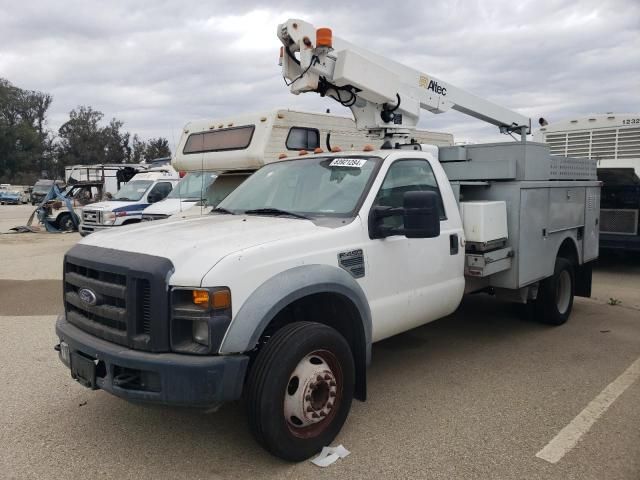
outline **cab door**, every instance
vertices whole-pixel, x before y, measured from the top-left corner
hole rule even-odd
[[[371,240],[366,252],[368,273],[367,291],[372,312],[374,341],[382,339],[447,315],[456,309],[465,286],[462,271],[463,252],[459,245],[462,232],[458,221],[449,221],[449,216],[459,219],[457,211],[448,213],[447,208],[458,208],[450,202],[445,209],[440,183],[446,183],[447,192],[452,199],[451,190],[444,175],[438,182],[430,160],[423,158],[401,158],[392,162],[370,208],[378,206],[402,207],[404,194],[410,191],[435,191],[440,197],[440,236],[433,238],[409,238],[399,234]],[[403,216],[399,214],[382,219],[384,226],[402,228]]]

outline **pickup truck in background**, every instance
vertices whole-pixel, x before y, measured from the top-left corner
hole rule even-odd
[[[63,190],[65,186],[65,182],[59,180],[39,179],[34,185],[31,191],[30,196],[30,201],[32,205],[40,204],[44,198],[50,191],[55,182],[60,190]]]

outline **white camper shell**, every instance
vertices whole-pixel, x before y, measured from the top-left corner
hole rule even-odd
[[[175,191],[165,200],[149,206],[143,213],[143,220],[165,219],[174,214],[177,218],[196,216],[207,213],[221,201],[248,176],[260,167],[278,160],[281,155],[296,156],[302,149],[312,154],[318,147],[326,151],[338,146],[342,151],[362,151],[367,144],[378,149],[383,140],[368,138],[365,133],[357,129],[353,119],[328,113],[317,113],[286,109],[277,109],[272,111],[246,114],[215,120],[201,120],[189,122],[185,126],[172,164],[178,171],[197,172],[204,185],[196,199],[193,195],[179,196]],[[453,134],[416,130],[413,136],[416,143],[443,146],[453,146]],[[188,173],[181,183],[193,181],[196,174]],[[210,177],[217,174],[218,178],[211,182]],[[187,214],[192,207],[200,207]]]
[[[329,147],[338,147],[343,151],[362,151],[366,144],[378,148],[382,145],[382,140],[369,138],[361,131],[357,130],[354,120],[350,118],[326,113],[316,113],[285,109],[278,109],[269,112],[240,115],[218,120],[205,120],[193,121],[185,125],[173,163],[174,168],[180,171],[208,170],[213,171],[256,170],[264,165],[278,160],[280,155],[295,156],[302,150],[312,152],[318,147],[328,152]],[[413,136],[416,142],[442,146],[453,146],[453,134],[417,130]]]

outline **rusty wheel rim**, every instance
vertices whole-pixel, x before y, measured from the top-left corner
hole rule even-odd
[[[283,407],[285,422],[290,432],[295,436],[301,438],[312,438],[318,436],[330,426],[340,408],[343,394],[343,378],[342,369],[336,357],[332,352],[325,350],[316,350],[305,356],[296,366],[290,375],[289,380],[285,389]]]

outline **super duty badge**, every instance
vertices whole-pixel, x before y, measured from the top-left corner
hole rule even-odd
[[[365,273],[364,258],[362,249],[360,249],[338,253],[338,260],[339,266],[349,273],[355,278],[359,278],[364,277]]]

